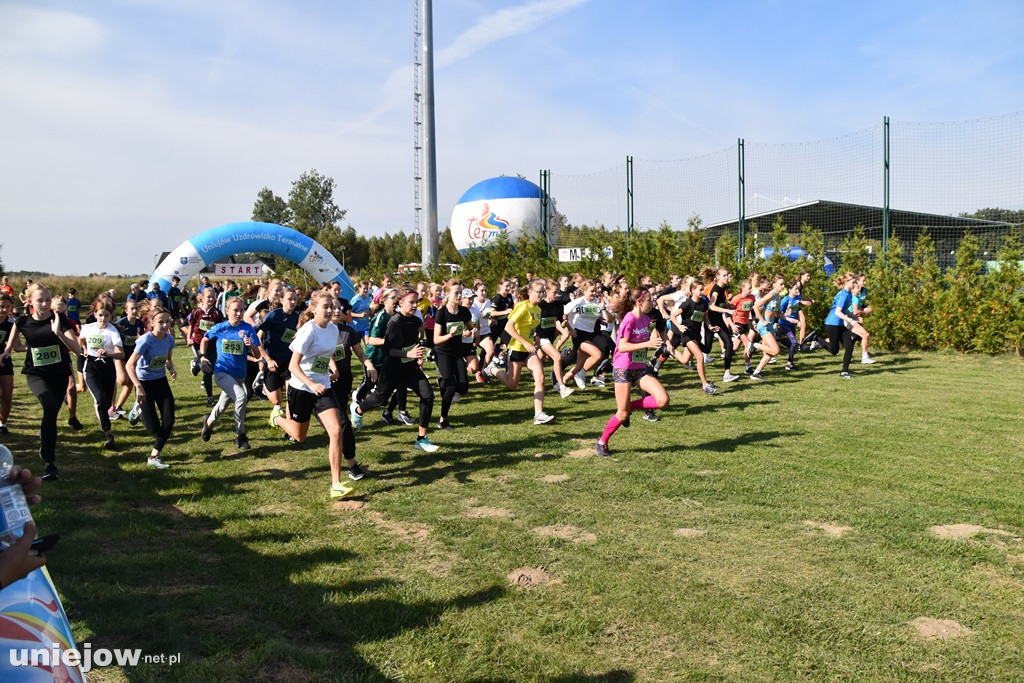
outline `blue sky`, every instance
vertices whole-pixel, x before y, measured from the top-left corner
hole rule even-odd
[[[292,180],[311,167],[335,178],[346,221],[367,235],[412,228],[412,2],[137,0],[74,2],[1,0],[0,10],[0,202],[0,255],[7,267],[69,273],[150,271],[154,257],[206,228],[248,218],[258,189],[266,185],[284,197]],[[507,172],[535,179],[541,167],[563,174],[586,174],[620,165],[627,154],[647,160],[682,159],[726,149],[740,137],[765,144],[830,138],[878,125],[886,114],[899,121],[939,122],[978,118],[1024,110],[1024,2],[703,2],[647,0],[437,0],[434,11],[439,213],[442,229],[459,196],[476,181]]]

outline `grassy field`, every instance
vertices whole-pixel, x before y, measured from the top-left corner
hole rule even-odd
[[[454,432],[431,434],[442,450],[429,456],[412,449],[413,427],[389,427],[370,419],[357,436],[360,460],[378,475],[355,484],[360,494],[342,507],[329,501],[325,438],[316,426],[308,443],[292,447],[266,431],[267,402],[250,405],[250,452],[235,451],[227,414],[209,445],[197,439],[205,404],[198,381],[186,373],[177,383],[178,428],[164,455],[173,468],[160,472],[145,468],[150,441],[141,428],[115,422],[121,452],[105,454],[88,399],[80,409],[85,431],[60,435],[61,481],[44,486],[45,502],[34,512],[41,532],[64,535],[48,564],[80,643],[181,655],[181,665],[95,670],[89,680],[644,681],[687,680],[1020,680],[1024,666],[1023,362],[1019,359],[935,354],[885,355],[850,381],[839,380],[835,360],[818,352],[791,374],[772,364],[765,384],[742,380],[709,397],[697,391],[696,375],[672,364],[662,375],[673,401],[658,424],[636,418],[612,440],[614,459],[593,456],[593,442],[613,409],[612,389],[590,389],[546,405],[557,421],[534,427],[528,392],[477,386],[452,412]],[[36,404],[19,378],[10,446],[22,464],[34,465]],[[936,623],[916,620],[951,620],[968,629],[960,637],[927,638],[918,631]],[[954,538],[937,537],[935,525],[977,525],[946,530]]]

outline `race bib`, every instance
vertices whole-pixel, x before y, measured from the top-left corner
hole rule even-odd
[[[550,329],[555,327],[558,317],[541,317],[540,327],[543,329]]]
[[[601,311],[601,307],[596,304],[586,304],[581,307],[581,313],[588,315],[600,315]]]
[[[87,346],[92,349],[98,349],[104,347],[105,337],[101,335],[95,335],[87,337]]]
[[[452,323],[448,323],[447,328],[447,333],[450,334],[461,335],[465,331],[466,327],[464,322],[454,322]]]
[[[285,329],[282,334],[281,339],[282,343],[290,344],[293,340],[297,331],[290,329]]]
[[[486,320],[486,319],[490,319],[491,315],[491,308],[488,307],[483,310],[480,314],[480,318]]]
[[[800,311],[801,305],[799,302],[794,302],[789,305],[789,307],[790,311],[794,314],[796,314]]]
[[[646,347],[644,348],[635,350],[631,352],[631,362],[636,363],[646,363],[650,357],[651,347]]]
[[[749,301],[744,301],[741,305],[741,310],[746,312],[750,312],[753,307],[753,302]]]
[[[123,346],[128,347],[133,347],[138,337],[135,335],[125,335],[124,339]]]
[[[61,360],[61,353],[57,345],[50,346],[31,349],[33,364],[36,368],[55,364]]]
[[[68,305],[67,308],[69,314],[71,314],[76,313],[78,309],[78,305]]]
[[[198,328],[204,332],[208,331],[214,326],[214,322],[209,319],[204,319],[199,322]]]
[[[323,374],[329,374],[329,367],[330,357],[316,356],[312,364],[311,369],[314,373]]]
[[[342,360],[347,357],[347,347],[344,345],[338,345],[335,350],[333,354],[333,359],[337,362]]]
[[[403,351],[406,355],[402,359],[403,363],[413,362],[417,359],[413,358],[409,358],[407,354],[417,346],[417,344],[413,344],[404,348]]]
[[[153,370],[159,370],[164,369],[167,359],[167,355],[160,355],[152,358],[149,363],[149,368]]]
[[[705,315],[705,311],[696,310],[692,312],[690,320],[694,322],[703,322]]]
[[[239,356],[244,354],[244,343],[240,340],[228,340],[226,339],[221,341],[221,353]]]
[[[7,335],[7,331],[5,330],[0,330],[0,345],[3,345],[6,339]]]

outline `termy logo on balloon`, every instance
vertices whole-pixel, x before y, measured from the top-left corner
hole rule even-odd
[[[506,231],[509,226],[509,221],[501,218],[489,209],[489,204],[485,202],[482,206],[480,215],[467,219],[467,235],[469,240],[473,241],[487,239],[496,239],[501,231]]]

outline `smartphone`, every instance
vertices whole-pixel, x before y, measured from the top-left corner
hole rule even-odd
[[[62,537],[58,534],[53,534],[47,536],[41,537],[33,541],[31,545],[31,550],[36,552],[36,554],[43,554],[53,548]]]

